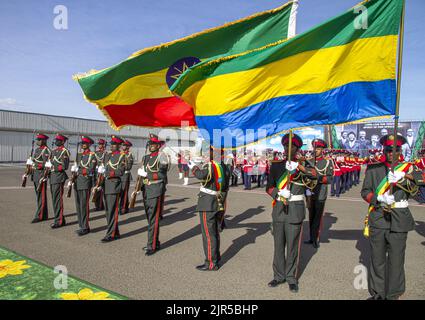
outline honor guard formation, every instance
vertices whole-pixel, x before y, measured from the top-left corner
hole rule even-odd
[[[338,197],[361,183],[360,176],[363,166],[365,173],[360,195],[370,206],[365,218],[364,235],[370,240],[371,258],[368,286],[371,300],[398,299],[405,291],[405,254],[408,232],[414,230],[414,220],[409,210],[409,198],[425,187],[425,166],[424,149],[419,152],[417,158],[405,162],[400,150],[407,141],[403,136],[386,135],[381,138],[377,149],[370,149],[367,154],[345,149],[330,149],[326,140],[314,139],[308,151],[302,150],[303,144],[302,138],[291,131],[280,140],[285,152],[269,150],[261,155],[250,151],[226,153],[223,149],[210,147],[210,151],[198,164],[187,149],[176,153],[179,179],[183,179],[183,185],[188,185],[190,175],[199,180],[200,186],[196,210],[199,214],[204,254],[204,261],[195,268],[201,271],[216,271],[220,269],[220,236],[225,227],[226,198],[231,187],[237,187],[240,179],[246,191],[255,186],[265,189],[272,202],[271,231],[274,241],[273,278],[267,285],[272,288],[287,282],[290,292],[299,292],[299,261],[302,244],[312,246],[317,250],[320,246],[321,226],[329,188],[331,197]],[[52,149],[47,146],[48,136],[39,132],[35,137],[37,145],[27,161],[22,186],[26,185],[27,177],[31,176],[36,194],[36,210],[32,224],[48,219],[47,194],[47,184],[49,180],[55,220],[50,227],[55,229],[66,226],[63,203],[64,194],[70,198],[73,190],[78,221],[78,237],[90,233],[90,202],[94,203],[96,211],[105,210],[107,231],[101,242],[110,242],[120,238],[119,217],[134,208],[137,196],[141,196],[146,214],[148,228],[146,245],[144,249],[146,257],[153,255],[161,248],[160,227],[164,209],[164,201],[171,164],[169,156],[162,150],[166,143],[151,133],[146,146],[147,151],[140,163],[135,163],[131,151],[132,143],[117,136],[97,140],[97,147],[92,151],[94,140],[87,136],[80,137],[73,156],[65,146],[69,138],[61,134],[55,134]],[[309,238],[302,242],[303,224],[308,209]],[[134,191],[130,192],[131,172],[134,164],[138,168]],[[69,167],[71,175],[66,174]]]

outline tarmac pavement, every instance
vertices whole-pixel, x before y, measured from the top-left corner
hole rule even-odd
[[[0,245],[51,266],[64,265],[70,274],[133,299],[366,299],[369,295],[364,285],[356,288],[354,282],[362,284],[357,274],[369,260],[369,244],[362,234],[363,222],[368,206],[360,197],[360,185],[338,199],[328,197],[321,235],[321,246],[318,250],[302,243],[299,270],[299,294],[290,293],[286,284],[273,288],[268,288],[267,284],[272,278],[273,239],[270,232],[271,214],[271,199],[262,188],[244,192],[241,187],[231,189],[228,198],[227,227],[221,235],[222,268],[216,272],[200,272],[194,268],[204,261],[198,213],[195,209],[199,184],[193,177],[187,187],[182,186],[175,167],[169,172],[170,182],[166,196],[164,218],[161,222],[160,232],[161,250],[155,255],[147,257],[142,249],[147,242],[147,221],[140,198],[133,212],[120,217],[120,240],[105,244],[100,242],[106,232],[106,220],[104,212],[92,212],[90,216],[91,233],[80,238],[74,233],[78,226],[75,212],[74,195],[64,203],[67,227],[53,230],[49,227],[52,221],[31,224],[35,211],[35,197],[33,185],[29,180],[26,188],[20,188],[23,167],[1,166],[0,173]],[[425,299],[425,207],[412,202],[411,209],[416,221],[416,230],[409,233],[406,257],[407,290],[404,299]],[[308,237],[308,220],[304,220],[303,241]],[[50,192],[48,191],[49,217],[52,217]]]

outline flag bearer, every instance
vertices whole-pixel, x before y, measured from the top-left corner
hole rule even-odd
[[[129,212],[129,201],[128,196],[130,184],[130,182],[132,179],[131,170],[133,166],[134,160],[133,154],[131,153],[130,148],[132,147],[132,143],[128,140],[124,140],[122,147],[122,150],[125,155],[126,159],[125,157],[126,166],[124,174],[122,178],[122,189],[120,207],[121,205],[121,214],[125,214]]]

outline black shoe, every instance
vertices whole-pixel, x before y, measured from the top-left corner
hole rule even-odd
[[[289,290],[294,293],[297,293],[299,290],[298,284],[289,284]]]
[[[64,227],[66,224],[67,223],[62,223],[61,225],[59,224],[52,223],[50,227],[53,229]]]
[[[78,233],[79,236],[83,236],[89,233],[90,233],[90,229],[82,229],[84,230],[79,230]]]
[[[146,256],[150,256],[156,253],[158,250],[148,249],[147,249],[145,253]]]
[[[383,300],[381,296],[379,295],[375,295],[370,297],[366,300]]]
[[[200,271],[218,271],[220,267],[219,265],[215,265],[211,268],[208,268],[210,267],[206,264],[201,265],[197,266],[196,265],[196,269]]]
[[[280,280],[282,281],[275,280],[273,280],[269,282],[268,285],[269,287],[274,288],[272,287],[277,287],[277,286],[286,282],[286,280]]]
[[[315,249],[317,249],[321,246],[320,245],[318,241],[313,241],[313,243],[312,244]]]
[[[43,220],[37,219],[39,218],[35,218],[30,222],[33,223],[38,223],[42,221]]]
[[[115,239],[109,236],[104,238],[101,240],[101,242],[106,243],[107,242],[111,242],[115,240]]]

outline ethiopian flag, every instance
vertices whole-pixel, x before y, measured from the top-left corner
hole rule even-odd
[[[184,73],[171,88],[173,92],[194,107],[197,125],[214,146],[221,142],[214,139],[216,129],[221,129],[224,140],[221,144],[228,148],[242,146],[293,128],[300,128],[306,126],[339,124],[394,114],[396,98],[396,60],[399,28],[403,5],[403,0],[372,0],[366,1],[338,16],[308,31],[277,45],[243,55],[226,57],[200,63]]]
[[[184,121],[191,126],[196,126],[193,109],[179,98],[172,95],[169,88],[184,71],[202,61],[226,55],[236,55],[282,42],[290,36],[295,34],[295,20],[298,1],[294,0],[278,8],[264,12],[180,39],[157,46],[145,49],[135,53],[121,63],[100,71],[92,71],[86,74],[75,76],[83,91],[86,99],[96,105],[108,119],[113,129],[119,129],[124,126],[129,125],[153,127],[180,127]]]

